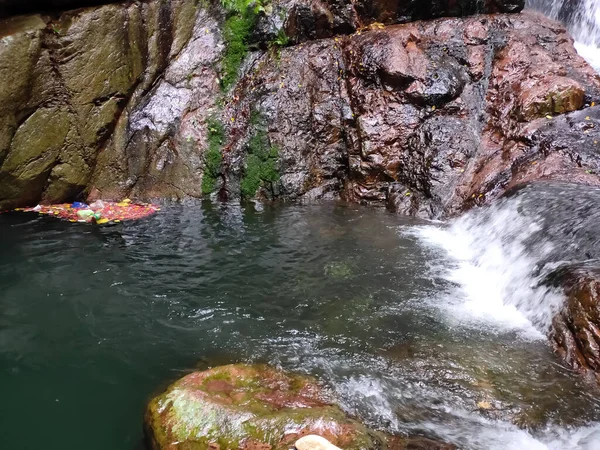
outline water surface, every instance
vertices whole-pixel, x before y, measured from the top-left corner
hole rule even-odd
[[[0,215],[0,424],[3,449],[142,449],[142,415],[148,398],[191,369],[235,362],[267,362],[286,369],[316,375],[339,399],[344,408],[376,428],[392,432],[432,435],[474,450],[585,449],[600,442],[596,424],[600,419],[597,390],[563,368],[532,321],[508,302],[490,303],[486,291],[464,291],[468,281],[447,276],[458,264],[431,235],[457,238],[441,224],[429,224],[393,215],[379,209],[328,203],[320,205],[293,205],[274,207],[199,204],[168,206],[149,219],[105,229],[16,214]],[[485,305],[483,314],[471,305]],[[492,408],[480,408],[481,402],[488,402]],[[489,296],[498,294],[490,285]]]

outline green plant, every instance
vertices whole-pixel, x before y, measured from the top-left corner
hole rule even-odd
[[[269,140],[266,132],[264,129],[257,127],[256,131],[250,140],[247,146],[248,155],[246,159],[244,175],[241,180],[240,187],[242,197],[246,198],[250,198],[254,196],[261,185],[265,183],[273,183],[279,180],[280,176],[277,167],[277,163],[279,156],[279,149],[275,146],[269,144]],[[256,127],[257,123],[260,119],[259,115],[253,113],[250,123]]]
[[[288,36],[284,29],[280,29],[278,32],[277,36],[275,38],[270,44],[279,47],[284,47],[288,45],[290,41]]]
[[[227,18],[224,25],[223,35],[226,47],[223,57],[221,84],[223,90],[227,91],[235,82],[237,78],[239,69],[245,58],[249,50],[249,38],[258,18],[259,13],[264,11],[264,7],[262,1],[242,0],[220,0],[227,13]]]
[[[214,191],[218,175],[219,176],[222,159],[221,150],[225,134],[223,124],[217,119],[213,117],[209,117],[206,122],[206,124],[208,131],[208,148],[205,157],[205,165],[201,188],[203,194],[209,194]]]

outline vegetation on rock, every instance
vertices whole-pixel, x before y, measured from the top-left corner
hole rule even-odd
[[[280,176],[277,167],[277,163],[279,155],[279,149],[275,146],[270,144],[266,130],[260,125],[261,119],[260,114],[256,113],[252,115],[251,123],[255,130],[247,146],[247,157],[245,163],[244,175],[241,181],[240,186],[241,194],[243,198],[250,198],[254,196],[263,183],[273,183],[279,180]]]
[[[221,86],[226,92],[235,83],[241,65],[249,50],[249,38],[258,18],[258,14],[265,9],[261,1],[243,0],[222,0],[222,4],[225,9],[227,14],[227,18],[224,24],[223,35],[226,44],[226,48],[222,62],[222,69]]]
[[[205,157],[205,165],[204,174],[202,180],[202,194],[209,194],[213,192],[215,188],[217,178],[220,172],[220,168],[222,160],[222,145],[225,133],[223,125],[217,118],[211,117],[207,119],[206,124],[208,131],[208,148]]]

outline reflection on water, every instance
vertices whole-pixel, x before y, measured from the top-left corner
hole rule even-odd
[[[264,362],[318,376],[339,398],[344,408],[377,428],[395,432],[411,431],[441,437],[471,449],[583,449],[600,417],[595,391],[561,367],[544,340],[523,336],[519,329],[489,322],[456,320],[447,307],[462,295],[439,269],[453,263],[443,250],[422,242],[417,232],[424,224],[375,209],[335,204],[254,208],[205,204],[167,207],[160,214],[145,221],[103,229],[17,215],[0,215],[0,385],[2,389],[0,428],[4,448],[131,449],[141,446],[141,419],[146,399],[191,368],[239,361]]]

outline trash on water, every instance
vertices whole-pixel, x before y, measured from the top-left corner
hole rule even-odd
[[[15,211],[30,212],[35,212],[42,215],[50,215],[57,218],[71,222],[93,223],[99,225],[106,225],[115,224],[129,220],[135,220],[150,216],[161,209],[156,205],[141,203],[134,203],[129,199],[125,199],[117,203],[98,200],[88,205],[81,202],[74,202],[70,204],[40,205],[29,208],[21,208],[15,209]]]

